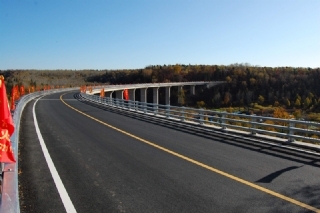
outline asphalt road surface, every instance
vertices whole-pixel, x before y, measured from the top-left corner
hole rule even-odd
[[[95,106],[76,99],[76,92],[49,95],[30,102],[22,114],[19,147],[19,180],[21,212],[114,212],[221,212],[309,212],[320,211],[320,158],[316,156],[289,152],[267,145],[263,145],[246,138],[236,138],[217,132],[207,133],[192,127],[187,127],[146,116]],[[37,134],[32,111],[33,106],[44,143],[48,151],[47,155],[52,161],[56,170],[56,175],[52,175]],[[57,174],[65,191],[56,186]]]

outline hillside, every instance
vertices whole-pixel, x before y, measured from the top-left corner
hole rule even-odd
[[[207,88],[203,87],[197,88],[196,96],[189,96],[188,93],[184,93],[184,102],[189,106],[193,106],[209,108],[222,108],[246,111],[251,111],[263,113],[273,113],[275,107],[281,107],[290,112],[303,115],[320,112],[320,85],[317,80],[320,79],[320,68],[278,67],[261,67],[251,66],[247,64],[235,64],[227,66],[217,65],[180,65],[161,65],[149,66],[143,69],[127,70],[81,70],[77,71],[69,70],[14,70],[0,71],[0,74],[4,75],[9,89],[14,85],[18,84],[26,87],[32,85],[41,87],[45,85],[64,86],[78,86],[86,84],[103,83],[117,84],[174,82],[187,81],[226,81],[226,84],[217,87]],[[172,97],[180,95],[173,88]],[[173,104],[179,104],[174,101]]]

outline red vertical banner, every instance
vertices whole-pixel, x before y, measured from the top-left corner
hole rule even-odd
[[[11,97],[11,105],[10,103],[11,108],[10,108],[13,112],[15,109],[15,102],[13,97]]]
[[[3,163],[14,163],[16,162],[15,159],[11,144],[10,140],[10,136],[7,129],[1,129],[0,127],[0,162]]]
[[[5,84],[4,79],[4,78],[1,74],[0,79],[0,162],[10,163],[14,163],[15,161],[11,144],[10,139],[10,138],[14,131],[14,125],[9,107]]]
[[[17,87],[18,88],[17,86],[13,86],[11,92],[11,109],[12,111],[15,110],[15,100],[18,100],[18,91]],[[3,83],[1,84],[4,84],[4,80]]]
[[[20,94],[21,96],[25,95],[25,89],[23,85],[21,85],[20,88]]]
[[[105,97],[105,93],[104,89],[101,89],[100,96],[101,97]]]
[[[18,85],[15,85],[12,89],[12,95],[14,99],[14,100],[18,100],[19,98],[19,89]]]
[[[128,89],[125,89],[123,93],[124,98],[125,100],[129,100],[129,96]]]

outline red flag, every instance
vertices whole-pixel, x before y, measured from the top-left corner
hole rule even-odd
[[[129,100],[129,96],[128,89],[125,89],[123,93],[124,97],[125,100]]]
[[[8,131],[9,130],[0,128],[0,162],[7,163],[14,163],[16,162],[14,156],[14,155],[11,144],[10,140],[10,136]]]
[[[14,99],[15,98],[11,97],[11,108],[10,108],[13,112],[15,109],[15,104]]]
[[[8,131],[10,136],[13,134],[14,130],[14,125],[10,111],[8,101],[5,84],[4,81],[4,77],[2,76],[0,76],[0,128],[9,130]]]
[[[23,85],[21,85],[20,88],[20,94],[21,96],[25,95],[25,89]]]
[[[100,96],[101,97],[105,97],[105,93],[104,89],[101,89]]]
[[[18,96],[18,88],[19,87],[16,86],[12,87],[11,96],[13,99],[14,100],[18,100],[19,99]]]

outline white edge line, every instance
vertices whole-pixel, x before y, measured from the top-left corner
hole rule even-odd
[[[35,106],[39,99],[39,97],[35,102],[33,106],[33,111],[34,123],[35,127],[42,150],[48,166],[56,186],[63,204],[65,208],[67,213],[76,213],[76,210],[65,188],[57,171],[52,160],[45,144],[39,128],[36,116],[35,110]]]

